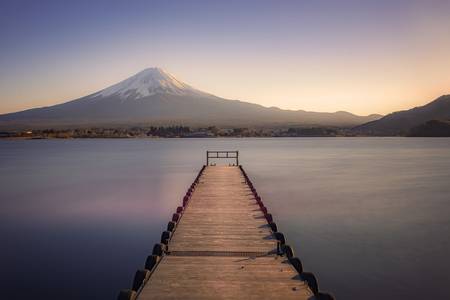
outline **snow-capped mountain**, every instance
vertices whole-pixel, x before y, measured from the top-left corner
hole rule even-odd
[[[22,129],[64,127],[104,126],[160,125],[223,126],[235,127],[239,126],[270,125],[353,126],[377,119],[380,115],[358,116],[345,112],[325,113],[285,110],[273,107],[269,108],[260,105],[234,100],[228,100],[200,91],[181,81],[159,68],[148,68],[116,84],[87,96],[61,104],[48,107],[37,108],[9,114],[0,115],[0,129]]]
[[[94,97],[97,96],[107,97],[112,96],[118,96],[123,99],[138,99],[155,95],[158,94],[181,95],[188,95],[205,94],[180,81],[170,74],[160,68],[148,68],[128,78],[93,95]]]

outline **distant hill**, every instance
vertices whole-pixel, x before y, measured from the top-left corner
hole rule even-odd
[[[426,122],[426,123],[413,128],[410,131],[409,136],[422,137],[450,137],[450,120],[443,121],[441,120],[433,120]]]
[[[85,97],[61,104],[48,107],[37,108],[14,113],[0,115],[0,129],[56,128],[62,127],[107,126],[158,125],[171,125],[180,124],[194,126],[228,126],[235,127],[239,126],[290,125],[351,127],[380,118],[380,115],[359,116],[346,112],[327,113],[286,110],[273,107],[269,108],[259,105],[241,101],[224,99],[198,90],[182,82],[160,68],[148,68],[117,84]]]
[[[395,112],[385,116],[378,120],[373,121],[354,127],[352,130],[360,134],[375,135],[408,135],[412,129],[425,123],[431,120],[446,120],[450,119],[450,95],[444,95],[425,105],[404,111]]]

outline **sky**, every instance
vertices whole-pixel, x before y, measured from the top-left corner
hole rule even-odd
[[[0,0],[0,114],[60,103],[90,94],[120,81],[148,67],[160,67],[194,87],[227,99],[236,99],[280,108],[331,112],[343,110],[362,115],[377,113],[383,114],[424,104],[444,94],[450,94],[450,0],[387,0],[369,1],[357,0],[237,1],[233,0],[221,1],[208,0],[112,1],[79,0],[75,1],[50,1]]]

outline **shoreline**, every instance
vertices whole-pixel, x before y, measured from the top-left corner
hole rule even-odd
[[[278,139],[284,139],[307,138],[450,138],[450,137],[446,136],[400,136],[402,135],[394,136],[378,136],[373,135],[369,136],[227,136],[205,137],[71,137],[67,138],[49,137],[42,138],[22,137],[0,137],[0,141],[14,141],[33,140],[37,141],[42,140],[91,140],[96,139],[100,140],[105,139],[112,140],[119,139],[117,140],[132,139],[145,140],[174,139],[265,139],[269,138]]]

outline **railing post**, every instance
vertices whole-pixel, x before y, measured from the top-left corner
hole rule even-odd
[[[232,158],[230,159],[234,158],[236,163],[236,166],[239,166],[239,151],[211,151],[207,150],[206,153],[206,165],[209,166],[209,159],[212,158],[218,158],[216,159],[225,158],[227,159]],[[232,155],[235,154],[234,156]]]

